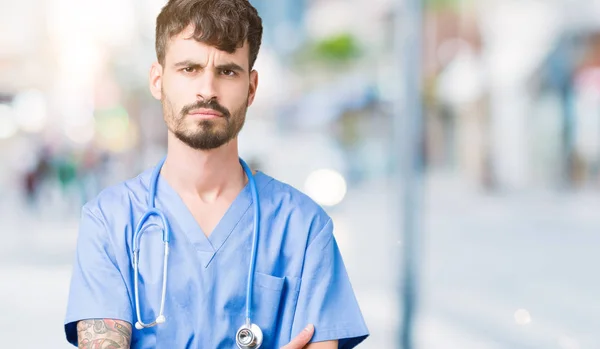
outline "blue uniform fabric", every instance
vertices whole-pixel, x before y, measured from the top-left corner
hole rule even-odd
[[[316,325],[312,342],[339,339],[339,348],[353,348],[369,335],[333,233],[333,222],[323,209],[301,192],[258,171],[255,175],[261,214],[254,289],[252,321],[260,326],[264,334],[263,348],[278,348],[286,344],[310,323]],[[253,206],[249,184],[242,190],[211,234],[207,238],[178,194],[159,176],[156,203],[156,207],[164,212],[171,227],[171,234],[164,324],[141,330],[133,329],[131,348],[236,348],[235,333],[245,320],[246,283],[253,236]],[[106,189],[83,207],[65,322],[66,337],[71,344],[77,344],[76,322],[85,319],[116,319],[135,324],[135,308],[132,259],[133,232],[138,221],[147,209],[151,172],[150,168],[135,178]],[[158,314],[161,297],[163,252],[162,231],[158,218],[152,217],[148,221],[140,243],[140,305],[143,322],[152,322]]]

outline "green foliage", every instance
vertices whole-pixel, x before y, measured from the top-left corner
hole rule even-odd
[[[470,3],[470,0],[423,0],[425,8],[425,9],[430,10],[438,10],[457,9],[460,7],[461,3]]]
[[[296,63],[301,65],[313,63],[338,66],[336,65],[350,63],[360,56],[361,50],[357,41],[350,33],[342,33],[318,41],[308,42],[296,53],[295,57]]]
[[[348,61],[358,56],[360,51],[358,44],[353,36],[349,34],[341,34],[323,40],[315,44],[314,51],[316,58],[324,60],[337,61]]]

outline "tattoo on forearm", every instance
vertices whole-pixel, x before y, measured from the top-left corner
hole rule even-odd
[[[94,320],[93,328],[95,333],[98,334],[103,334],[107,332],[107,328],[105,322],[100,320]]]
[[[132,329],[131,324],[124,321],[105,319],[91,319],[79,321],[77,325],[78,337],[78,348],[83,349],[120,349],[122,348],[129,349],[130,347]]]

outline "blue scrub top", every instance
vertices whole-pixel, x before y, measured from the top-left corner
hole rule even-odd
[[[255,277],[252,321],[260,326],[264,334],[263,348],[278,348],[286,344],[310,323],[315,324],[314,342],[339,339],[339,348],[353,348],[369,335],[333,234],[333,222],[322,208],[301,192],[258,171],[255,176],[258,191],[261,217]],[[207,238],[178,194],[160,177],[158,183],[156,207],[164,212],[171,227],[170,249],[165,310],[166,323],[142,330],[133,329],[131,348],[236,348],[235,333],[245,320],[246,283],[253,236],[253,206],[249,184],[242,190],[211,234]],[[147,209],[151,168],[136,177],[107,189],[83,207],[65,322],[66,337],[70,343],[77,345],[76,321],[86,319],[116,319],[136,323],[132,259],[132,238],[137,222]],[[158,219],[152,218],[148,222],[140,244],[140,304],[142,321],[151,323],[158,315],[161,297],[163,252],[162,232]]]

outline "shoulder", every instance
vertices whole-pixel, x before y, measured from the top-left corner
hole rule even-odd
[[[268,200],[271,204],[275,204],[282,207],[279,208],[286,208],[304,216],[309,217],[318,217],[322,219],[328,220],[329,216],[322,207],[306,194],[291,185],[262,173],[260,174],[266,178],[266,182],[260,190],[260,200]]]
[[[260,174],[267,179],[260,190],[259,199],[261,202],[261,207],[266,207],[269,212],[273,215],[277,215],[276,219],[280,220],[284,219],[290,223],[288,226],[298,227],[305,231],[309,231],[308,242],[309,244],[320,232],[327,229],[331,230],[332,223],[331,218],[322,206],[321,206],[306,194],[291,185],[262,173]]]
[[[100,193],[84,204],[82,210],[84,214],[90,214],[101,220],[107,221],[111,221],[112,215],[117,212],[130,212],[133,207],[137,205],[146,205],[149,183],[151,169],[147,169],[136,176],[107,187],[100,192]]]

